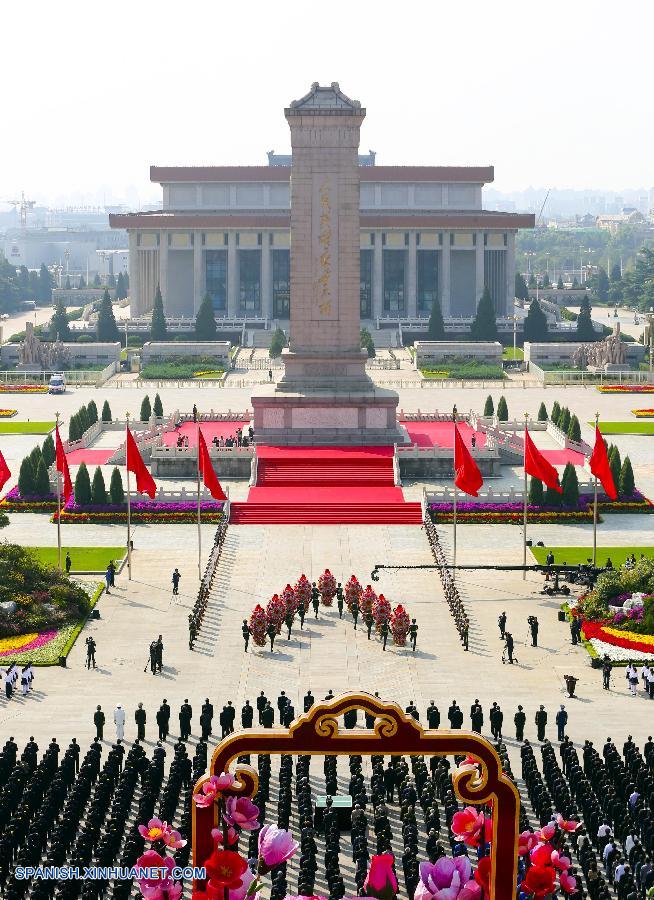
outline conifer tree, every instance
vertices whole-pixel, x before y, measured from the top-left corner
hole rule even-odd
[[[475,318],[471,326],[471,339],[477,341],[496,341],[498,336],[495,311],[489,289],[486,285],[478,304]]]
[[[432,341],[445,341],[445,331],[442,313],[440,303],[437,297],[433,300],[429,321],[427,335],[427,340]]]
[[[34,484],[34,489],[35,495],[41,497],[48,496],[50,493],[50,487],[48,471],[43,457],[41,457],[37,466]]]
[[[621,468],[619,484],[619,495],[623,498],[628,498],[633,496],[635,492],[635,484],[634,475],[631,462],[629,456],[626,456]]]
[[[542,506],[544,501],[544,496],[543,485],[541,480],[531,476],[529,488],[528,504],[532,506]]]
[[[561,482],[563,505],[570,508],[577,508],[579,499],[579,484],[575,466],[569,462],[565,466]]]
[[[491,417],[495,414],[494,403],[491,395],[489,394],[486,399],[483,412],[484,417]]]
[[[29,455],[22,460],[20,467],[18,483],[18,489],[20,497],[32,497],[35,493],[35,478],[32,464]]]
[[[142,402],[140,412],[140,422],[149,422],[152,412],[150,400],[148,395],[146,394]]]
[[[121,506],[125,503],[125,497],[121,473],[118,467],[114,467],[111,475],[109,492],[112,505]]]
[[[537,418],[539,422],[547,422],[548,418],[547,410],[544,402],[541,402],[538,412]]]
[[[151,323],[150,337],[151,341],[167,341],[167,328],[161,291],[158,284],[156,291],[153,304]]]
[[[109,403],[106,399],[103,404],[102,411],[102,422],[112,422],[112,416]]]
[[[107,493],[103,475],[101,468],[98,466],[95,470],[92,483],[91,493],[93,505],[105,505],[107,502]]]
[[[208,292],[203,299],[197,313],[195,323],[195,339],[198,341],[212,341],[216,340],[217,332],[217,327],[213,305]]]
[[[86,464],[82,462],[79,468],[75,479],[74,492],[75,503],[78,505],[87,506],[91,503],[92,496],[90,478]]]
[[[508,405],[503,394],[498,401],[497,412],[497,417],[500,422],[507,422],[509,418]]]
[[[108,289],[105,288],[98,315],[96,333],[98,342],[115,342],[120,340],[119,330],[116,322]]]

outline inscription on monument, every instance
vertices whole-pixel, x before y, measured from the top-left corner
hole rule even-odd
[[[335,428],[354,429],[358,428],[358,409],[348,407],[329,407],[296,408],[292,410],[292,427],[302,429],[331,429]]]
[[[312,250],[314,262],[314,294],[312,308],[313,313],[312,318],[317,321],[338,320],[338,217],[333,210],[338,208],[337,187],[335,178],[329,174],[320,174],[313,178],[312,229]]]

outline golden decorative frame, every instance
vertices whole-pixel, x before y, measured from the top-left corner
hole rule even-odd
[[[196,783],[194,793],[198,792],[209,777],[229,771],[229,764],[239,756],[251,754],[334,755],[470,755],[481,762],[481,776],[474,770],[463,770],[454,777],[455,794],[464,802],[476,805],[493,803],[493,826],[491,850],[490,900],[514,900],[517,874],[520,799],[516,787],[502,769],[502,762],[492,745],[478,734],[459,730],[428,730],[394,703],[385,703],[367,693],[349,693],[328,702],[318,703],[294,721],[289,729],[253,729],[231,734],[220,742],[213,753],[208,773]],[[202,866],[214,848],[211,830],[218,826],[218,806],[199,807],[193,802],[192,815],[193,866]],[[225,794],[254,797],[258,787],[258,773],[249,765],[238,764],[231,770],[237,781]],[[359,710],[375,716],[374,728],[369,730],[340,730],[337,718],[350,710]]]

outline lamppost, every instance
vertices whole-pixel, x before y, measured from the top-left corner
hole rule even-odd
[[[517,330],[517,324],[518,316],[514,312],[513,319],[513,359],[515,363],[516,357],[516,352]]]
[[[650,306],[648,318],[649,340],[649,371],[651,375],[653,370],[654,354],[654,307]]]

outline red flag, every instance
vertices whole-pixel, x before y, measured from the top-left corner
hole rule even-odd
[[[66,456],[60,436],[57,424],[56,429],[56,436],[55,440],[56,446],[56,470],[63,475],[63,495],[66,503],[73,493],[73,489],[68,465]]]
[[[548,487],[562,494],[562,489],[559,483],[559,477],[556,468],[547,461],[542,454],[538,451],[529,435],[527,428],[525,428],[524,465],[526,473],[540,480]]]
[[[0,451],[0,490],[2,489],[11,476],[11,473],[2,453]]]
[[[199,428],[199,440],[198,451],[199,455],[198,460],[199,470],[202,475],[204,484],[208,489],[214,499],[219,500],[226,500],[227,498],[223,490],[217,477],[211,462],[207,446],[203,434]]]
[[[157,489],[155,483],[141,456],[131,431],[127,427],[126,450],[126,462],[127,470],[136,475],[136,489],[138,493],[146,494],[153,500]]]
[[[617,492],[609,462],[604,440],[599,429],[596,424],[595,435],[595,443],[594,448],[589,460],[591,473],[599,479],[607,495],[613,500],[617,499]]]
[[[455,476],[454,483],[459,489],[468,494],[476,497],[483,483],[483,479],[479,469],[463,440],[459,432],[457,425],[455,423],[454,456],[454,462]]]

